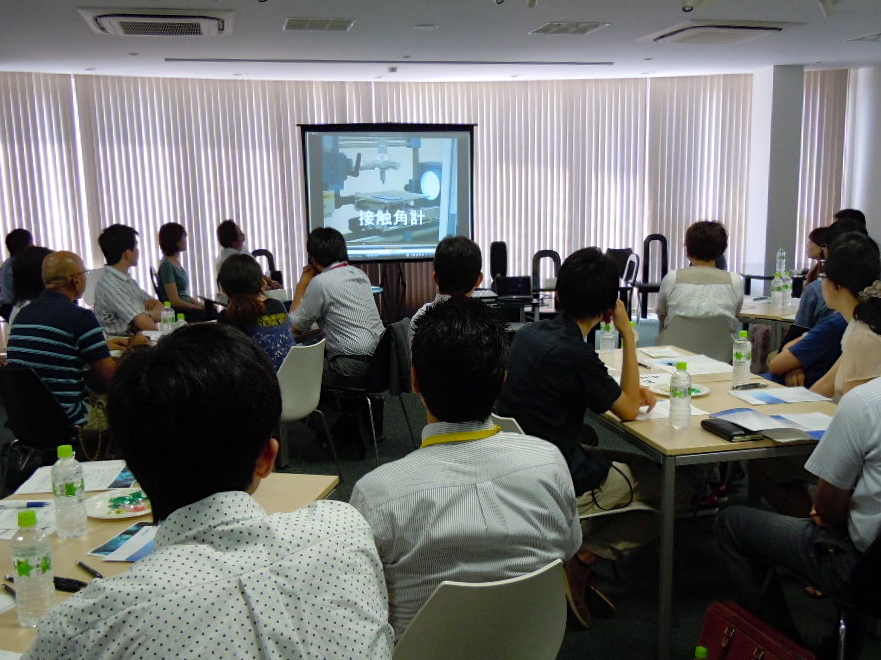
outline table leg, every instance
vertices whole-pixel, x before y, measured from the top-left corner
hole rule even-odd
[[[674,490],[675,486],[675,459],[666,456],[661,463],[662,477],[660,549],[659,607],[658,620],[658,660],[669,660],[671,656],[672,628],[672,602],[673,556],[675,512]]]

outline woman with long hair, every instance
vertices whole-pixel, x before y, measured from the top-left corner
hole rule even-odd
[[[237,254],[228,257],[221,265],[218,278],[219,285],[230,301],[228,307],[222,311],[218,320],[238,328],[257,342],[269,356],[277,371],[292,346],[296,343],[289,318],[283,304],[278,300],[265,296],[263,292],[263,276],[256,260],[249,255]]]

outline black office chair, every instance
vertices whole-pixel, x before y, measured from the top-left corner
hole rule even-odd
[[[650,234],[644,240],[642,258],[642,280],[633,283],[634,289],[638,292],[639,300],[639,313],[642,318],[646,318],[648,311],[648,294],[653,293],[658,293],[660,289],[660,282],[668,272],[668,245],[666,237],[661,234]],[[658,247],[660,260],[659,276],[657,280],[650,280],[653,262],[652,255],[652,247],[656,242]]]
[[[14,490],[29,477],[36,468],[54,463],[59,445],[70,444],[76,446],[81,431],[72,424],[56,398],[33,369],[14,366],[0,367],[0,391],[7,413],[6,425],[16,437],[10,447],[3,482],[5,491]]]
[[[149,270],[151,282],[158,300],[164,302],[167,298],[164,287],[162,284],[157,271],[151,266]]]
[[[839,623],[839,641],[838,656],[839,660],[857,660],[862,653],[870,619],[881,619],[881,535],[879,535],[860,558],[851,573],[848,583],[848,601],[841,604],[841,611]]]
[[[605,251],[605,254],[613,259],[618,267],[619,276],[623,283],[619,288],[619,297],[624,301],[629,315],[631,310],[632,296],[636,277],[639,267],[639,256],[635,254],[631,248],[610,248]]]
[[[539,293],[543,291],[553,291],[555,287],[547,288],[543,288],[541,283],[540,270],[542,260],[547,258],[552,260],[554,277],[556,280],[562,261],[560,255],[554,250],[547,249],[538,251],[533,255],[532,262],[532,289],[533,293]]]
[[[251,253],[254,258],[261,257],[265,257],[267,261],[267,265],[270,278],[280,284],[283,284],[283,275],[281,271],[276,269],[274,255],[267,249],[260,248],[255,250]]]

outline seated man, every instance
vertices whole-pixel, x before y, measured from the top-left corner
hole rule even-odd
[[[290,317],[295,333],[307,332],[316,321],[326,341],[325,366],[322,384],[332,387],[361,386],[368,371],[370,359],[384,329],[372,293],[370,281],[362,270],[347,263],[348,256],[344,237],[336,229],[325,227],[314,229],[306,241],[310,265],[305,266],[295,291]]]
[[[648,389],[640,386],[634,332],[623,303],[618,298],[618,269],[613,261],[596,248],[584,248],[570,255],[559,270],[556,288],[556,306],[562,312],[552,319],[528,324],[515,335],[508,363],[508,375],[496,408],[501,415],[514,417],[526,432],[557,445],[566,460],[575,486],[583,533],[583,547],[566,568],[571,581],[591,585],[586,593],[574,595],[579,608],[600,607],[608,613],[615,611],[594,585],[589,566],[599,557],[614,560],[627,555],[656,537],[655,513],[646,510],[628,511],[607,515],[607,511],[642,502],[658,507],[660,502],[660,474],[654,465],[614,462],[584,448],[581,441],[587,409],[599,414],[610,410],[623,421],[635,419],[643,405],[654,406],[656,399]],[[621,386],[612,378],[591,344],[584,341],[592,329],[610,314],[622,341]],[[677,484],[677,506],[686,507],[691,493],[679,480]]]
[[[9,320],[12,306],[15,301],[15,293],[13,281],[13,264],[18,253],[33,244],[32,234],[27,230],[22,228],[17,228],[8,233],[5,239],[5,243],[10,255],[0,266],[0,315],[4,320]]]
[[[159,524],[153,552],[119,576],[95,581],[45,616],[27,658],[184,658],[207,657],[292,658],[390,658],[392,634],[387,621],[386,589],[369,526],[348,504],[322,500],[296,512],[270,515],[250,496],[272,471],[279,443],[271,436],[281,411],[280,391],[273,367],[261,349],[241,332],[221,324],[195,324],[180,329],[160,340],[157,346],[136,350],[121,362],[109,399],[110,425],[132,471],[151,502],[155,521]],[[162,418],[162,428],[144,421]]]
[[[107,263],[104,267],[102,276],[95,289],[95,312],[106,333],[113,336],[124,336],[134,334],[140,330],[157,330],[161,314],[162,304],[140,288],[138,284],[129,274],[130,269],[138,264],[139,254],[137,238],[138,232],[127,226],[116,224],[108,227],[99,235],[98,242]]]
[[[45,256],[42,266],[42,277],[46,288],[34,301],[21,309],[11,330],[8,345],[8,361],[10,365],[33,368],[57,399],[73,425],[85,425],[88,413],[84,369],[87,364],[94,380],[105,389],[110,384],[116,369],[116,363],[111,357],[100,325],[94,313],[75,304],[85,290],[87,271],[81,260],[75,253],[60,251]]]
[[[489,420],[492,406],[504,380],[505,328],[482,302],[458,297],[431,306],[418,321],[412,345],[413,387],[426,405],[428,424],[423,430],[421,448],[403,458],[375,469],[356,483],[351,502],[367,519],[373,529],[389,588],[390,620],[398,637],[442,580],[473,582],[501,580],[533,571],[556,559],[567,560],[579,548],[581,535],[576,516],[574,492],[564,459],[554,447],[531,437],[503,432]]]
[[[409,338],[411,342],[418,319],[431,305],[447,300],[454,295],[468,296],[483,282],[482,257],[479,246],[472,240],[462,236],[452,236],[443,239],[437,246],[433,261],[434,272],[433,279],[438,289],[438,293],[434,301],[428,302],[415,312],[411,319],[409,329]]]
[[[716,520],[715,531],[736,592],[742,604],[798,642],[799,635],[788,608],[776,570],[768,577],[767,568],[777,566],[784,567],[821,591],[837,598],[847,598],[846,585],[850,572],[862,554],[881,533],[881,377],[852,390],[843,397],[833,421],[805,464],[805,469],[818,477],[819,482],[809,518],[797,518],[762,510],[738,506],[725,509]]]
[[[763,377],[788,386],[799,386],[810,387],[825,374],[834,365],[841,353],[841,340],[848,323],[840,313],[835,312],[822,318],[812,329],[786,344],[783,348],[769,363],[769,372]]]

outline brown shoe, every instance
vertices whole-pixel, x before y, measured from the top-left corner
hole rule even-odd
[[[585,628],[589,629],[591,624],[591,612],[598,618],[610,618],[614,617],[616,609],[613,602],[596,584],[596,577],[591,568],[575,555],[564,564],[568,583],[567,596],[571,609],[576,618]]]

